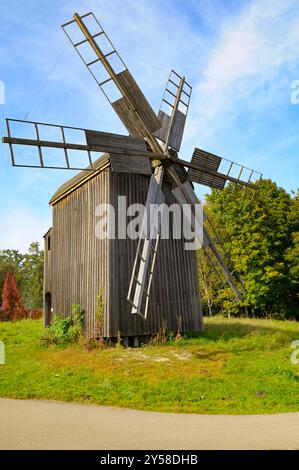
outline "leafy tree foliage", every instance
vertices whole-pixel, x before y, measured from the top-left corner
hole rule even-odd
[[[25,305],[29,309],[36,309],[42,307],[43,291],[43,272],[44,262],[43,251],[41,251],[39,247],[39,243],[35,242],[30,245],[27,255],[26,253],[23,257],[22,271],[23,281],[23,297]]]
[[[229,255],[244,284],[245,290],[244,301],[234,303],[229,289],[223,287],[212,273],[213,293],[208,294],[213,297],[213,304],[220,305],[226,313],[239,314],[242,308],[259,316],[268,315],[284,318],[298,316],[296,289],[298,285],[299,263],[299,255],[298,212],[298,195],[294,198],[270,180],[262,180],[257,183],[258,189],[254,192],[230,183],[223,191],[214,190],[207,198],[206,210],[223,243],[223,251]],[[207,289],[203,289],[203,296],[207,303]],[[207,260],[205,260],[205,270],[207,267]]]
[[[2,250],[0,253],[0,294],[1,294],[4,283],[6,276],[9,272],[13,274],[17,283],[19,287],[21,287],[22,279],[21,268],[22,270],[23,255],[16,250]]]
[[[7,273],[12,273],[19,288],[21,296],[27,309],[37,309],[42,307],[43,301],[43,252],[40,248],[39,243],[35,242],[29,246],[28,253],[23,254],[16,250],[4,250],[0,251],[0,295],[3,289],[4,283]]]
[[[287,265],[289,272],[290,287],[292,288],[294,296],[299,297],[299,190],[294,198],[292,208],[289,214],[288,220],[290,225],[292,229],[292,242],[290,247],[286,249],[285,257],[285,261]]]

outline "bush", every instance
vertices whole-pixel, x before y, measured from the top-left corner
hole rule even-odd
[[[73,303],[72,308],[71,315],[63,318],[59,315],[55,315],[52,324],[46,328],[44,339],[50,344],[61,344],[74,343],[78,342],[83,335],[84,318],[85,316],[84,311],[82,311],[81,306]]]
[[[97,297],[97,305],[96,320],[94,337],[97,338],[103,338],[104,332],[104,307],[105,309],[104,299],[103,288],[101,288],[100,291],[99,295]]]

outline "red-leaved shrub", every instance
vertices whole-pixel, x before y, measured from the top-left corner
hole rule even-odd
[[[3,287],[2,294],[2,304],[0,312],[0,320],[7,321],[18,320],[26,316],[26,310],[24,306],[18,289],[13,275],[12,273],[7,273]]]

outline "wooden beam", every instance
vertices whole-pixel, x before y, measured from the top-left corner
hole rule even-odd
[[[214,255],[227,281],[236,295],[241,301],[242,295],[239,290],[233,278],[221,256],[216,247],[212,239],[204,225],[203,226],[203,248],[205,249],[207,245]],[[198,199],[192,187],[181,184],[181,183],[174,170],[170,166],[167,171],[173,179],[178,186],[181,192],[180,196],[177,200],[179,204],[183,207],[184,203],[189,204],[193,207],[194,203]],[[178,196],[174,193],[175,197]]]
[[[156,239],[151,237],[153,228],[148,217],[152,215],[151,210],[151,206],[158,203],[159,193],[161,189],[163,180],[164,172],[163,166],[159,166],[156,173],[151,176],[142,228],[140,235],[132,274],[127,299],[132,304],[131,313],[134,314],[138,314],[142,316],[146,319],[149,302],[150,291],[157,253],[159,238],[159,228],[157,227]],[[144,298],[144,291],[146,298],[144,311],[142,311],[142,307]],[[136,284],[135,289],[133,294],[133,285]],[[151,262],[152,249],[153,251],[153,256]],[[147,232],[149,228],[150,233]]]
[[[88,40],[94,51],[110,75],[120,91],[123,97],[125,97],[130,105],[134,111],[136,117],[144,128],[144,137],[146,137],[151,148],[154,153],[162,153],[162,149],[156,140],[152,132],[142,118],[139,111],[136,107],[132,99],[128,94],[125,88],[119,78],[94,39],[91,34],[89,30],[84,23],[79,15],[76,12],[73,17],[77,23],[82,32]]]
[[[121,148],[99,145],[94,144],[90,145],[78,144],[73,144],[65,142],[59,142],[39,140],[18,138],[12,137],[2,137],[2,142],[7,144],[24,145],[41,147],[45,147],[75,150],[88,151],[100,152],[111,153],[119,153],[123,155],[144,157],[154,159],[159,159],[163,157],[163,153],[141,152],[134,148],[121,149]]]
[[[11,137],[2,137],[2,142],[4,143],[20,145],[25,145],[41,147],[46,147],[66,149],[82,150],[87,151],[92,149],[86,145],[78,144],[73,144],[61,142],[48,141],[28,139],[19,138]]]

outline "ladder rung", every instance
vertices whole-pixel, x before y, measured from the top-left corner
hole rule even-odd
[[[115,51],[117,50],[114,50],[110,52],[105,55],[105,57],[108,57],[117,52]]]
[[[184,85],[186,85],[190,90],[190,95],[192,91],[192,88],[185,80]]]
[[[135,275],[133,276],[137,284],[141,285],[141,284],[137,277]]]
[[[184,102],[184,101],[180,99],[180,102],[188,108],[189,105]]]
[[[112,80],[112,78],[111,77],[107,79],[100,83],[99,85],[102,86]]]
[[[172,71],[173,75],[174,73],[181,81],[182,77],[180,75],[173,70]]]
[[[191,94],[188,94],[186,91],[182,90],[183,93],[189,98],[191,98]]]
[[[172,96],[176,98],[176,95],[171,91],[167,88],[166,87],[166,91],[172,95]]]
[[[178,88],[179,88],[179,85],[174,82],[173,80],[169,79],[168,81]]]
[[[92,36],[93,39],[105,33],[104,32],[103,30],[101,31],[100,32],[95,34],[95,35]]]
[[[89,41],[87,40],[89,39],[85,39],[81,41],[75,44],[74,43],[74,47],[77,47]]]
[[[70,22],[65,23],[61,26],[62,28],[76,22],[77,21],[73,19],[73,20],[68,21]],[[80,19],[84,18],[90,15],[94,16],[93,15],[92,12],[90,12],[81,16],[79,16]]]
[[[143,257],[139,252],[138,255],[143,262],[146,262],[146,259],[144,258]]]
[[[163,101],[173,108],[174,108],[173,104],[170,103],[164,98],[163,97]]]
[[[135,308],[137,309],[137,306],[134,304],[132,300],[128,298],[129,299],[127,299],[130,304]]]
[[[87,66],[88,67],[89,67],[94,64],[100,61],[100,59],[99,58],[95,59],[95,60],[91,62],[86,64]]]
[[[81,41],[75,44],[74,43],[74,47],[77,47],[85,43],[85,42],[89,42],[89,40],[87,39],[85,39]],[[93,39],[105,33],[103,32],[105,31],[102,31],[92,36]]]
[[[70,20],[70,21],[60,26],[63,28],[73,23],[75,23],[75,20]]]
[[[90,15],[94,16],[93,15],[93,14],[94,13],[90,12],[85,14],[79,17],[81,18],[81,19],[86,17]]]

